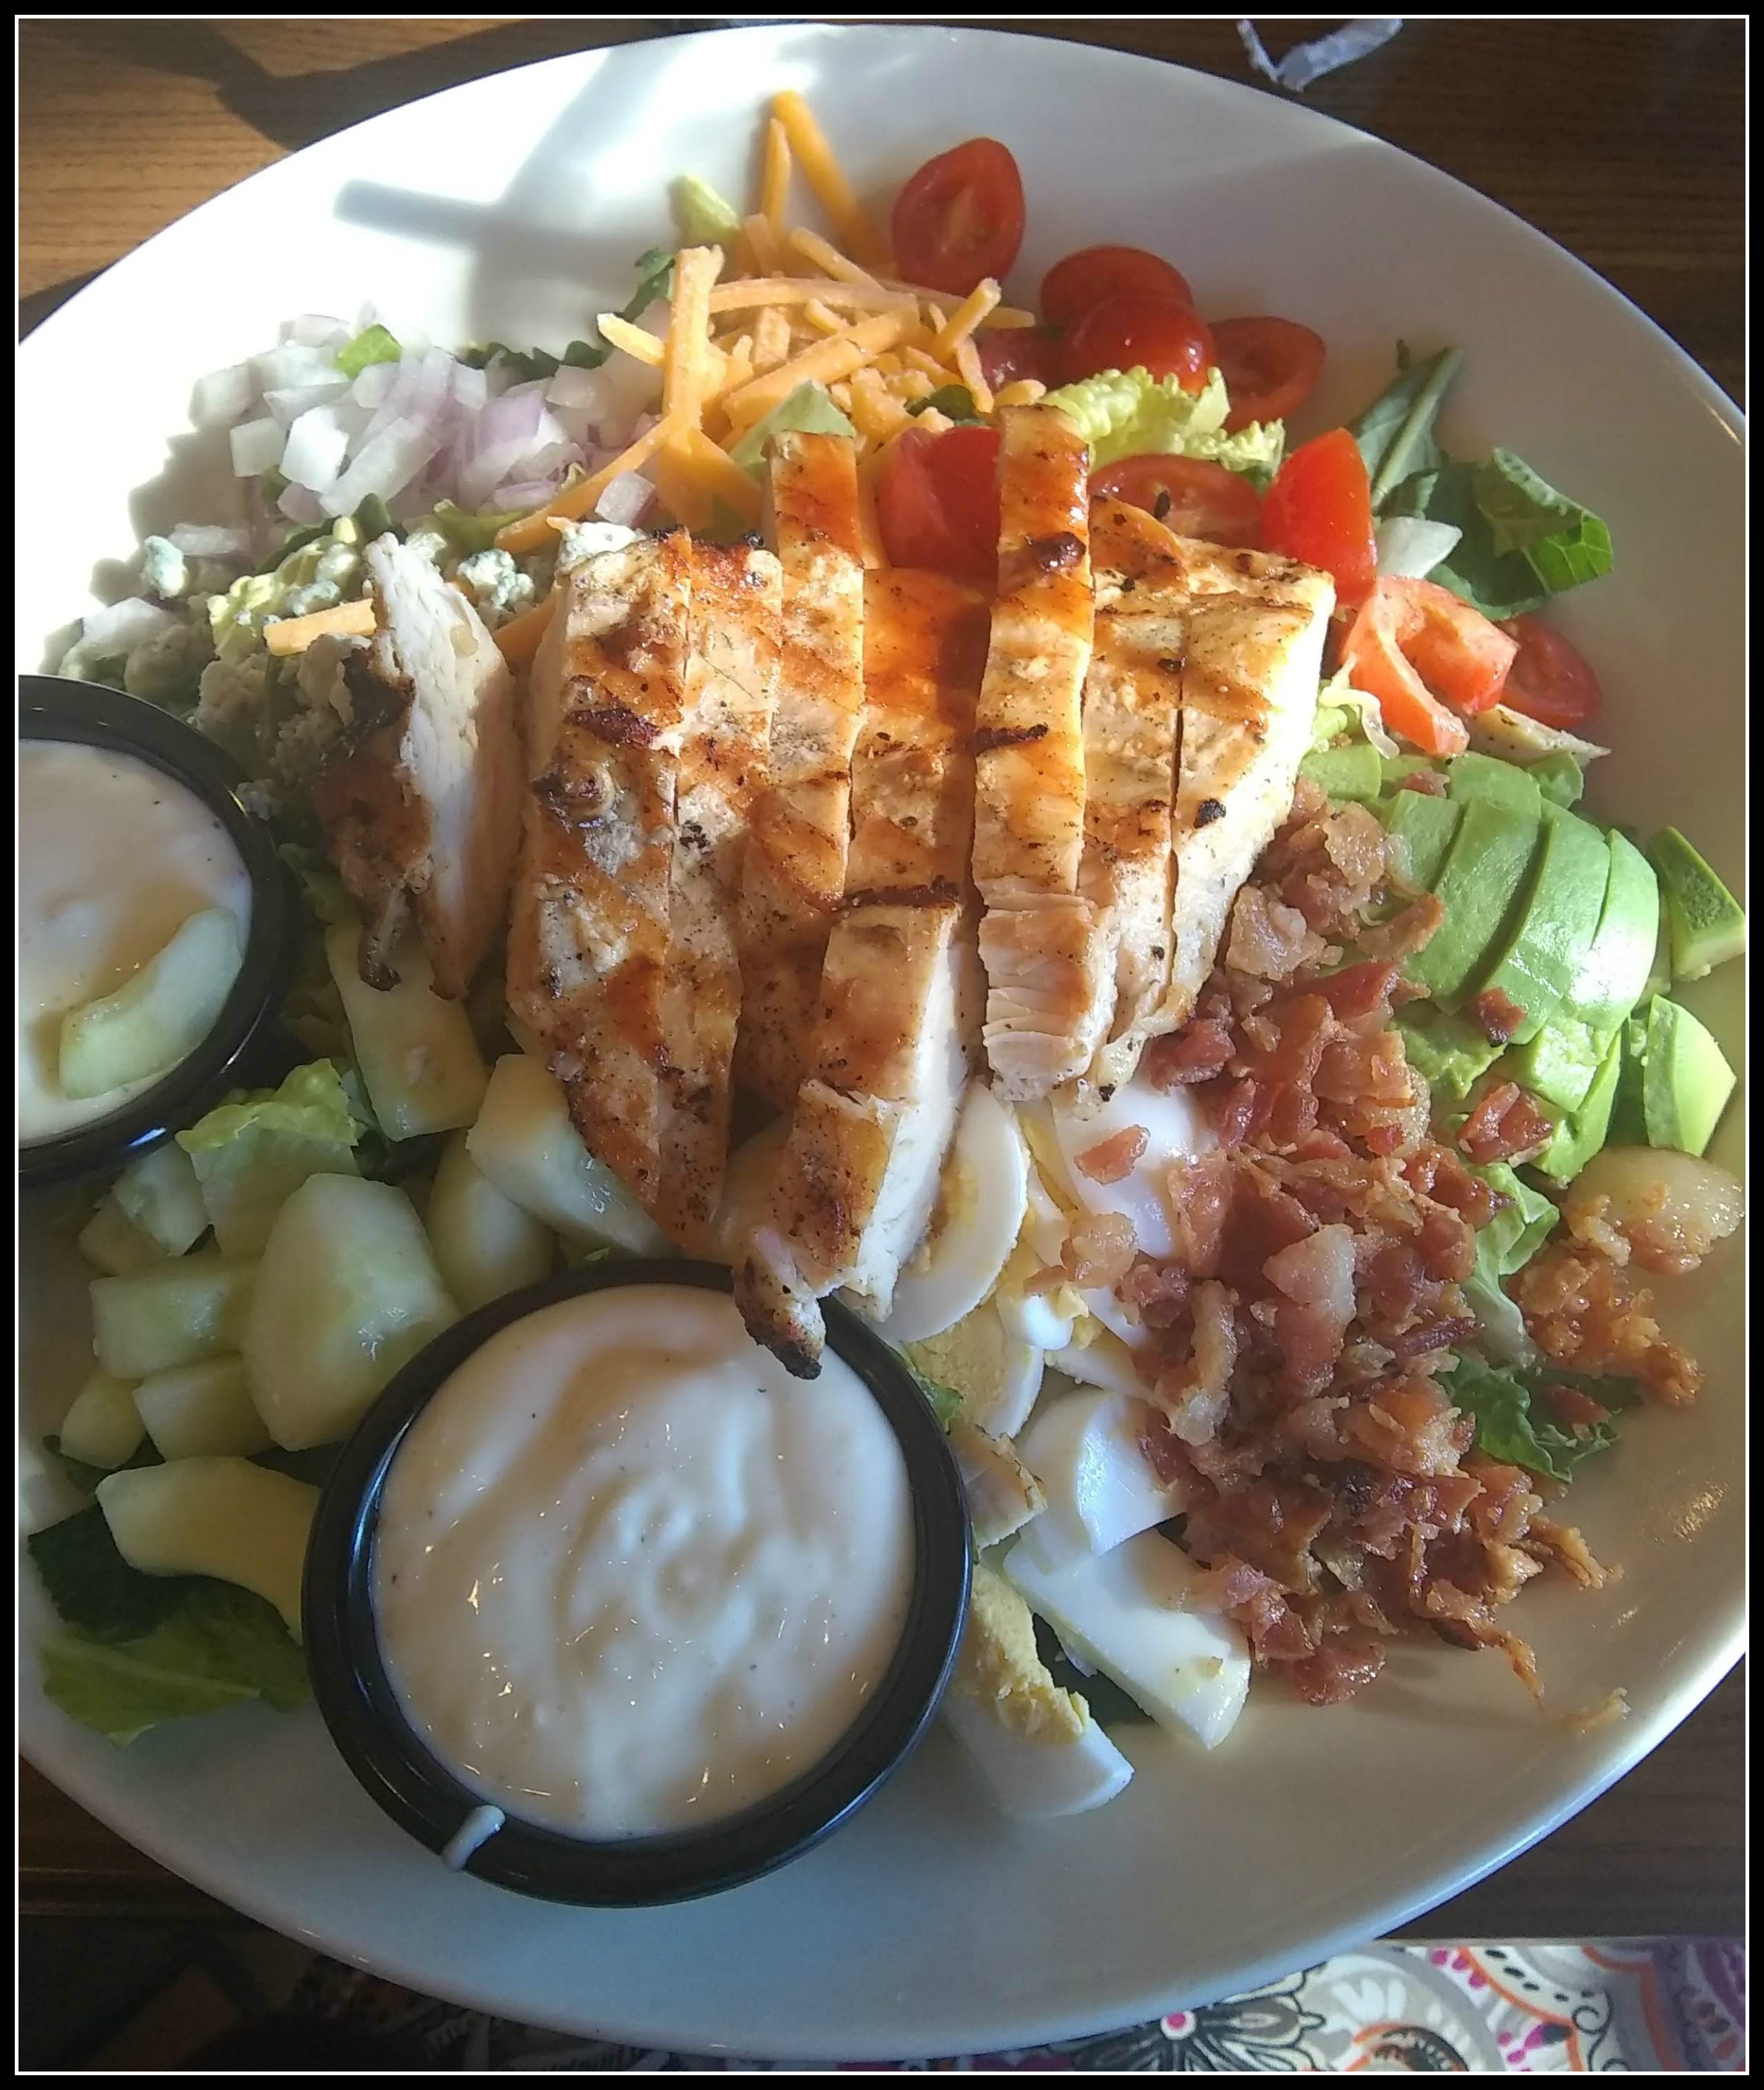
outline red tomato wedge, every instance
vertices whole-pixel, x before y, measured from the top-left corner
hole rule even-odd
[[[1592,668],[1570,643],[1534,617],[1523,615],[1503,621],[1499,628],[1517,643],[1518,650],[1510,666],[1500,701],[1541,723],[1564,730],[1573,730],[1590,720],[1602,707],[1602,690]]]
[[[1212,329],[1219,364],[1231,402],[1225,428],[1232,432],[1253,422],[1285,418],[1296,411],[1313,392],[1323,371],[1326,351],[1323,339],[1311,329],[1294,322],[1272,316],[1215,320]]]
[[[1000,510],[998,472],[1000,438],[996,428],[976,425],[957,427],[940,433],[914,429],[901,436],[886,464],[877,489],[878,519],[884,548],[891,565],[929,569],[990,588],[996,585]]]
[[[1376,579],[1376,555],[1368,475],[1357,445],[1347,430],[1337,428],[1301,446],[1284,460],[1263,506],[1263,540],[1266,548],[1328,572],[1336,583],[1338,604],[1352,608],[1367,598]]]
[[[1431,581],[1384,577],[1354,621],[1342,647],[1341,660],[1354,686],[1378,698],[1388,728],[1431,755],[1454,755],[1467,747],[1469,736],[1458,713],[1472,716],[1500,699],[1518,648],[1517,642],[1460,598]]]
[[[903,185],[895,202],[891,225],[896,267],[905,280],[965,297],[986,277],[1001,277],[1015,261],[1024,234],[1025,206],[1020,171],[1009,148],[996,140],[977,137],[927,161]]]
[[[1148,296],[1193,305],[1192,295],[1186,278],[1163,258],[1144,249],[1105,244],[1078,251],[1056,264],[1042,281],[1040,303],[1043,319],[1050,327],[1070,326],[1097,304],[1120,295]]]
[[[1034,379],[1051,389],[1060,383],[1058,337],[1046,328],[990,328],[975,337],[979,360],[988,385],[995,392],[1015,381]]]
[[[1211,331],[1190,306],[1174,299],[1128,295],[1108,299],[1087,311],[1060,338],[1060,361],[1062,381],[1074,382],[1103,372],[1144,367],[1156,379],[1174,376],[1182,389],[1198,393],[1204,389],[1208,372],[1217,359]]]
[[[1255,548],[1261,543],[1261,498],[1247,479],[1212,461],[1148,454],[1127,458],[1092,475],[1090,488],[1094,495],[1112,495],[1152,513],[1176,534],[1234,548]]]

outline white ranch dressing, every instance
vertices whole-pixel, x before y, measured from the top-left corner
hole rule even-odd
[[[223,823],[195,793],[165,772],[133,756],[81,743],[26,739],[18,747],[18,1116],[20,1141],[37,1142],[109,1116],[165,1077],[165,1070],[124,1087],[84,1099],[67,1096],[58,1082],[60,1022],[68,1011],[114,991],[162,948],[191,914],[226,907],[239,922],[242,948],[252,907],[250,873]]]
[[[407,1718],[465,1785],[509,1814],[577,1835],[609,1838],[690,1828],[738,1813],[813,1768],[854,1723],[899,1645],[914,1573],[912,1516],[905,1462],[891,1426],[861,1378],[830,1350],[815,1381],[797,1381],[748,1336],[730,1298],[693,1286],[609,1288],[541,1309],[492,1336],[436,1393],[396,1455],[383,1492],[373,1561],[374,1604],[382,1657]]]

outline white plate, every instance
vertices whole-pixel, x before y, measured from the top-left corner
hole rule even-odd
[[[1449,431],[1466,446],[1504,442],[1610,521],[1619,573],[1566,600],[1560,620],[1603,676],[1616,755],[1594,772],[1607,815],[1680,824],[1731,882],[1742,865],[1742,438],[1735,410],[1642,316],[1544,239],[1440,174],[1307,110],[1212,80],[1087,48],[979,32],[771,25],[569,58],[483,80],[373,120],[263,172],[153,239],[55,315],[24,346],[20,566],[28,668],[44,632],[81,612],[92,562],[127,553],[139,527],[189,515],[190,442],[175,441],[195,376],[269,344],[281,317],[374,303],[395,331],[561,345],[629,282],[630,260],[665,232],[664,183],[683,169],[749,194],[758,110],[772,90],[803,89],[862,185],[881,195],[925,157],[983,128],[1007,140],[1024,166],[1030,211],[1023,291],[1060,252],[1108,239],[1170,252],[1212,313],[1278,310],[1317,327],[1333,358],[1311,424],[1358,409],[1388,376],[1395,339],[1470,350]],[[1260,1690],[1229,1746],[1211,1759],[1143,1727],[1120,1737],[1140,1773],[1122,1800],[1092,1817],[1029,1828],[993,1816],[941,1733],[852,1828],[782,1874],[704,1903],[629,1915],[548,1908],[444,1871],[374,1808],[330,1750],[316,1718],[233,1714],[150,1735],[118,1754],[44,1704],[28,1653],[21,1692],[26,1752],[81,1803],[170,1867],[264,1922],[418,1987],[534,2023],[690,2050],[817,2059],[972,2052],[1107,2028],[1231,1991],[1399,1924],[1512,1856],[1615,1780],[1689,1712],[1740,1655],[1742,1630],[1741,1253],[1732,1245],[1676,1300],[1674,1320],[1710,1367],[1704,1399],[1688,1413],[1643,1413],[1573,1494],[1573,1516],[1625,1577],[1603,1595],[1538,1589],[1522,1606],[1555,1707],[1564,1712],[1627,1689],[1632,1717],[1587,1735],[1534,1711],[1499,1657],[1404,1647],[1362,1701],[1322,1714]],[[27,1440],[54,1423],[79,1369],[84,1314],[66,1236],[34,1224],[28,1263]],[[1740,969],[1731,966],[1689,996],[1739,1056]],[[41,1521],[49,1479],[38,1473],[26,1512]],[[1736,1112],[1719,1150],[1738,1162]]]

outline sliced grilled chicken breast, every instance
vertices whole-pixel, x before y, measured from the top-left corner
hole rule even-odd
[[[594,556],[570,570],[531,673],[525,836],[510,927],[508,989],[513,1013],[541,1042],[584,1139],[652,1213],[659,1211],[668,1097],[661,1075],[668,1063],[666,988],[679,750],[689,702],[692,544],[683,531]]]
[[[666,1111],[657,1219],[689,1252],[709,1254],[727,1148],[733,1059],[741,1001],[736,918],[750,806],[763,788],[779,669],[780,577],[778,559],[764,550],[697,544],[693,548],[688,708],[678,763],[670,894],[669,950],[664,1006]]]
[[[1035,405],[1001,411],[999,578],[976,724],[976,798],[972,873],[984,905],[979,944],[989,986],[984,1035],[987,1056],[1003,1094],[1032,1100],[1083,1069],[1096,1041],[1085,1031],[1097,1008],[1097,973],[1106,957],[1097,949],[1091,908],[1077,888],[1083,849],[1085,781],[1081,700],[1092,645],[1093,609],[1088,544],[1088,451],[1069,419],[1057,409]]]
[[[774,437],[769,485],[775,539],[783,572],[782,639],[767,785],[753,806],[743,876],[739,938],[744,1009],[736,1046],[736,1073],[743,1084],[785,1109],[809,1067],[823,954],[845,888],[851,762],[863,704],[863,569],[855,449],[849,440],[830,435],[791,433]]]
[[[1234,897],[1292,804],[1298,767],[1313,733],[1324,638],[1334,601],[1333,584],[1325,574],[1274,556],[1178,540],[1178,557],[1189,596],[1181,673],[1182,724],[1173,848],[1175,875],[1170,976],[1161,1000],[1145,1024],[1147,1034],[1181,1028],[1210,971]]]
[[[931,1223],[941,1172],[978,1041],[981,986],[974,970],[967,871],[972,829],[974,709],[988,646],[987,605],[973,592],[935,574],[893,568],[869,574],[865,591],[865,712],[852,771],[853,823],[843,907],[826,945],[810,1064],[759,1219],[736,1262],[736,1293],[751,1330],[799,1374],[814,1374],[824,1333],[818,1298],[842,1287],[878,1318],[886,1315],[899,1271]]]
[[[364,917],[358,964],[365,982],[384,989],[396,983],[389,955],[411,915],[432,970],[436,993],[461,998],[501,927],[521,836],[521,743],[513,679],[493,639],[465,596],[443,579],[432,565],[388,534],[367,548],[366,560],[378,626],[371,643],[345,669],[354,703],[353,728],[324,765],[314,797],[334,862]]]

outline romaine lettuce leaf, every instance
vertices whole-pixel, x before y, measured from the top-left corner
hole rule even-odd
[[[1217,369],[1210,371],[1200,393],[1185,391],[1174,376],[1155,381],[1143,367],[1127,372],[1107,372],[1047,393],[1045,403],[1061,407],[1074,421],[1091,450],[1092,467],[1100,468],[1125,457],[1144,454],[1175,454],[1211,460],[1264,483],[1278,467],[1283,450],[1285,428],[1279,421],[1251,424],[1234,434],[1224,431],[1230,406],[1223,379]]]
[[[1492,1459],[1521,1466],[1562,1482],[1569,1480],[1580,1463],[1616,1442],[1616,1427],[1607,1421],[1573,1430],[1557,1423],[1545,1413],[1534,1395],[1549,1380],[1577,1387],[1607,1407],[1628,1404],[1629,1391],[1622,1382],[1583,1380],[1565,1373],[1546,1372],[1534,1387],[1516,1370],[1491,1368],[1466,1355],[1440,1381],[1455,1407],[1473,1419],[1476,1447]]]
[[[683,240],[693,245],[727,244],[740,234],[740,219],[734,207],[715,189],[697,176],[688,174],[678,176],[671,186],[670,196],[676,222]]]
[[[730,460],[757,479],[763,474],[766,445],[773,433],[787,431],[834,434],[855,439],[856,430],[822,386],[813,382],[799,385],[748,432],[730,450]]]
[[[357,1174],[353,1150],[362,1136],[341,1077],[329,1060],[323,1060],[290,1072],[277,1090],[246,1096],[219,1106],[176,1138],[195,1168],[221,1253],[230,1258],[260,1254],[281,1205],[309,1176],[317,1173]]]
[[[1560,592],[1609,572],[1612,561],[1612,540],[1607,525],[1583,506],[1558,492],[1513,453],[1497,447],[1487,462],[1476,467],[1475,497],[1496,555],[1522,554],[1550,593]]]
[[[1406,478],[1436,470],[1443,460],[1432,431],[1444,398],[1463,361],[1462,350],[1449,347],[1418,363],[1413,361],[1406,342],[1397,342],[1397,377],[1350,427],[1368,472],[1375,512],[1383,514],[1385,499]]]

